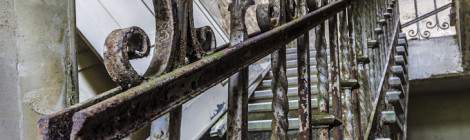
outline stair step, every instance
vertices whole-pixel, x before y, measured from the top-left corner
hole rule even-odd
[[[252,103],[248,105],[248,111],[249,113],[266,112],[272,112],[272,102],[263,102],[259,103]],[[298,100],[290,100],[289,103],[289,110],[297,110],[298,108]],[[317,108],[317,99],[311,99],[311,104],[312,109]]]
[[[286,67],[289,68],[296,68],[297,66],[298,61],[296,60],[291,60],[286,62]],[[316,64],[315,58],[310,58],[310,66],[315,66]]]
[[[267,90],[263,90],[255,91],[254,93],[250,99],[251,100],[256,100],[271,99],[273,98],[273,94],[271,89],[265,89]],[[295,98],[289,98],[290,97],[296,97],[298,94],[298,87],[290,87],[289,89],[288,87],[287,94],[288,98],[290,99],[297,99]],[[316,85],[312,85],[314,86],[311,86],[311,93],[313,94],[317,94],[318,92],[318,88],[317,90]]]
[[[395,50],[397,54],[405,56],[408,56],[406,49],[404,46],[395,46]]]
[[[287,68],[286,71],[286,76],[289,77],[294,77],[298,76],[297,69],[297,67],[293,68]],[[310,66],[310,74],[312,75],[316,75],[317,73],[317,71],[316,66],[312,65],[314,66]],[[270,70],[270,73],[265,77],[266,81],[268,79],[272,79],[272,73]]]
[[[388,78],[388,83],[391,88],[396,89],[404,93],[406,91],[405,88],[404,86],[403,88],[403,84],[400,78],[395,76],[392,76]]]
[[[288,61],[297,60],[297,53],[295,52],[289,52],[291,53],[286,53],[286,61]],[[310,58],[315,58],[316,52],[311,50],[310,53]],[[272,59],[269,57],[265,58],[262,59]]]
[[[287,48],[286,50],[286,54],[292,53],[296,53],[297,52],[297,48]],[[309,50],[312,52],[310,53],[314,52],[313,53],[315,52],[315,48],[314,47],[310,47]]]
[[[400,91],[388,91],[386,94],[385,98],[387,102],[387,103],[392,105],[399,115],[402,114],[404,114],[404,110],[405,108],[403,102],[402,103],[403,93]]]
[[[268,80],[263,80],[261,85],[259,86],[262,86],[258,88],[262,89],[269,89],[271,87],[272,83],[272,79],[266,79]],[[298,77],[289,77],[287,78],[288,84],[289,87],[295,86],[298,86]],[[311,75],[310,80],[311,78],[311,83],[316,83],[318,79],[317,79],[316,75]]]
[[[271,98],[267,101],[255,103],[250,103],[248,108],[249,108],[248,120],[270,120],[273,118],[272,105]],[[296,100],[290,100],[289,103],[288,118],[294,118],[298,117],[298,99],[294,99]],[[312,95],[311,100],[311,111],[314,112],[318,107],[317,97],[316,95]],[[332,104],[330,104],[330,109],[332,106]]]
[[[407,77],[405,69],[400,65],[395,65],[391,67],[391,70],[394,75],[399,77],[401,80],[401,82],[406,84],[408,82],[406,82],[408,78]]]
[[[338,126],[342,124],[341,121],[334,116],[332,115],[312,115],[312,125],[315,127],[319,128],[323,128],[327,127],[329,128]],[[272,120],[258,120],[254,121],[249,121],[248,124],[248,131],[271,131]],[[289,130],[298,130],[299,126],[299,119],[297,118],[290,118],[288,119],[289,123]]]
[[[382,111],[381,114],[381,120],[383,124],[387,125],[391,128],[393,132],[403,132],[403,126],[399,119],[398,118],[397,113],[396,115],[395,111]]]

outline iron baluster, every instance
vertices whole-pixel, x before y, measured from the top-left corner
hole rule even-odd
[[[288,127],[288,106],[287,89],[286,62],[286,45],[281,45],[280,49],[271,54],[271,66],[273,77],[271,88],[273,93],[272,106],[273,113],[272,128],[272,132],[271,139],[276,140],[284,140],[288,139],[287,135]],[[286,23],[289,17],[289,9],[290,0],[270,0],[269,2],[273,7],[273,16],[276,22],[275,27]]]
[[[308,54],[310,50],[309,47],[309,32],[307,32],[298,38],[297,39],[297,59],[298,87],[299,105],[298,111],[299,115],[299,140],[312,140],[311,114],[311,110],[310,106],[311,98],[310,81],[305,77],[310,77],[310,73],[306,69],[310,69],[309,65],[305,64],[311,62]],[[297,0],[295,4],[295,12],[297,18],[302,16],[307,13],[306,0]]]
[[[247,138],[248,124],[248,66],[243,68],[237,73],[231,76],[229,80],[229,86],[228,109],[228,113],[227,122],[228,128],[227,133],[227,139],[232,140],[242,140]],[[232,46],[237,47],[236,44],[241,44],[247,37],[247,33],[245,23],[245,17],[246,11],[249,6],[255,3],[251,0],[235,0],[230,4],[229,8],[231,16],[230,17],[230,42]]]

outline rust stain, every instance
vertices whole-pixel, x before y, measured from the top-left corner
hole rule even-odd
[[[129,60],[143,57],[148,56],[150,49],[150,42],[148,37],[144,31],[138,27],[134,26],[127,28],[121,29],[117,29],[111,32],[106,39],[105,44],[106,49],[104,53],[104,62],[106,69],[114,82],[118,83],[122,87],[126,89],[141,83],[144,78],[138,74],[131,65]]]

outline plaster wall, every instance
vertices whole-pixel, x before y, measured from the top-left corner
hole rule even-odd
[[[456,39],[452,36],[446,36],[444,37],[439,37],[433,38],[426,40],[413,40],[409,41],[409,54],[408,58],[409,62],[409,76],[410,80],[426,79],[431,78],[435,76],[452,73],[458,73],[463,71],[462,64],[462,55]]]
[[[3,51],[0,51],[0,118],[0,138],[5,139],[15,140],[20,139],[20,119],[17,118],[20,116],[20,104],[17,85],[18,84],[17,65],[17,49],[15,46],[16,42],[15,33],[15,24],[13,4],[14,4],[13,0],[0,0],[0,49]]]
[[[470,115],[470,111],[468,108],[470,105],[470,95],[467,91],[460,93],[444,92],[429,94],[421,94],[410,97],[408,126],[408,138],[411,140],[461,140],[470,138]]]
[[[49,0],[45,1],[29,0],[2,0],[0,3],[0,47],[3,49],[0,52],[0,92],[0,139],[22,139],[31,140],[40,139],[39,133],[37,127],[37,122],[40,116],[58,111],[66,106],[74,98],[66,98],[67,93],[74,93],[77,91],[76,76],[76,72],[74,42],[74,19],[73,8],[74,0]]]

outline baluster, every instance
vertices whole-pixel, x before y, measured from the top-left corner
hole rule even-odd
[[[367,47],[365,47],[363,40],[364,35],[367,36],[364,32],[366,19],[364,17],[366,12],[368,12],[366,6],[365,1],[356,1],[352,3],[351,17],[353,21],[353,35],[354,49],[352,49],[354,56],[356,57],[355,62],[357,67],[356,78],[360,86],[358,91],[358,101],[360,113],[359,118],[361,128],[360,131],[360,135],[364,132],[368,122],[368,117],[370,114],[372,107],[371,96],[371,92],[368,80],[367,69],[367,65],[369,60],[367,56],[365,56],[364,51]],[[359,138],[362,139],[362,134]],[[354,63],[354,58],[353,61]]]
[[[338,34],[339,30],[338,25],[338,14],[335,15],[328,19],[329,47],[329,54],[330,58],[329,59],[329,63],[331,67],[329,67],[329,93],[332,97],[332,104],[333,114],[339,118],[337,119],[343,120],[342,96],[339,90],[340,90],[340,86],[339,81],[341,77],[339,67],[339,62],[338,39]],[[337,127],[333,129],[333,135],[334,139],[343,139],[344,135],[343,134],[344,128],[344,124],[343,126]],[[336,1],[334,0],[329,0],[329,3]]]
[[[388,49],[390,45],[391,37],[390,39],[391,29],[390,27],[394,25],[392,21],[392,16],[393,16],[391,12],[389,12],[388,7],[389,0],[383,0],[381,3],[382,10],[381,10],[383,14],[382,18],[386,21],[382,25],[382,29],[383,27],[384,32],[382,35],[382,36],[384,40],[384,45],[381,49],[382,53],[382,56],[384,59],[383,67],[384,69],[387,62],[384,62],[387,60],[386,57],[389,54]]]
[[[187,63],[186,62],[187,48],[189,44],[188,41],[188,33],[190,30],[188,25],[190,24],[189,22],[192,17],[192,1],[188,0],[176,0],[177,7],[179,12],[176,13],[177,17],[176,18],[178,23],[176,26],[177,32],[179,28],[179,34],[178,34],[180,37],[178,43],[180,49],[179,50],[176,55],[176,59],[170,60],[171,61],[176,61],[169,71],[177,68],[182,66]],[[180,138],[181,132],[182,110],[182,105],[178,106],[170,112],[169,121],[169,140],[179,140]]]
[[[379,31],[380,33],[380,30],[377,30],[377,17],[380,16],[379,10],[380,12],[380,10],[378,6],[378,2],[377,0],[373,0],[373,4],[372,9],[373,9],[372,20],[372,37],[376,40],[377,46],[372,50],[375,57],[375,61],[373,64],[374,68],[373,72],[375,77],[373,83],[374,81],[374,90],[377,90],[379,85],[380,79],[381,67],[382,59],[380,56],[380,51],[378,51],[378,48],[380,48],[381,44],[380,38],[378,34]],[[376,93],[377,95],[380,93]]]
[[[369,98],[365,100],[373,101],[375,97],[374,90],[374,84],[372,81],[374,80],[374,76],[372,72],[373,67],[371,61],[373,61],[374,56],[371,55],[371,52],[369,47],[368,46],[368,40],[371,39],[371,5],[369,1],[370,0],[366,0],[361,2],[361,5],[365,8],[360,8],[362,9],[361,13],[365,16],[357,16],[357,17],[362,19],[363,27],[364,34],[362,39],[363,43],[360,43],[363,45],[362,52],[363,50],[363,55],[361,63],[364,70],[363,72],[364,78],[363,76],[363,81],[364,81],[361,87],[364,87],[367,91],[368,94],[369,92]],[[372,109],[372,102],[370,102],[371,104],[370,109]]]
[[[384,34],[384,30],[382,26],[383,25],[378,24],[380,20],[383,16],[382,5],[382,0],[376,0],[375,3],[376,10],[375,21],[375,26],[374,30],[376,38],[377,41],[379,45],[378,45],[377,49],[374,49],[378,59],[377,66],[376,74],[377,74],[377,83],[381,79],[380,76],[384,67],[385,60],[384,60],[382,48],[387,45],[386,44],[383,34]]]
[[[272,132],[271,139],[279,140],[283,140],[287,139],[288,121],[288,105],[287,90],[288,86],[286,72],[286,47],[284,44],[279,50],[274,52],[271,56],[271,67],[273,75],[272,86],[273,98],[272,102],[273,118]],[[270,2],[273,6],[274,12],[273,10],[274,17],[278,17],[277,26],[281,25],[287,22],[288,18],[289,18],[288,14],[288,7],[290,3],[290,0],[270,0]]]
[[[364,50],[368,57],[369,57],[369,61],[368,65],[365,65],[367,72],[366,70],[367,75],[369,75],[368,79],[366,79],[367,83],[370,85],[371,93],[370,91],[371,97],[370,101],[373,101],[376,97],[376,82],[375,82],[377,78],[375,73],[376,67],[376,60],[377,62],[376,56],[374,53],[374,48],[376,48],[377,44],[377,40],[374,40],[374,32],[375,12],[374,8],[375,10],[374,0],[365,0],[367,1],[364,5],[365,7],[364,12],[365,16],[364,17],[365,21],[364,21],[366,26],[365,29],[366,33],[365,38],[365,45]]]
[[[284,44],[280,49],[271,54],[271,66],[273,77],[271,89],[273,93],[272,107],[273,113],[272,128],[272,132],[271,139],[280,139],[282,140],[287,139],[288,121],[287,115],[288,111],[287,87],[286,64],[286,48]],[[267,31],[286,22],[287,20],[287,6],[288,2],[275,0],[270,0],[268,4],[263,4],[258,6],[256,13],[257,20],[261,31]]]
[[[312,138],[311,133],[312,135],[311,126],[311,109],[310,104],[311,100],[311,92],[309,79],[306,79],[306,75],[310,79],[310,72],[306,69],[310,69],[309,65],[305,64],[310,62],[310,58],[308,57],[309,49],[309,34],[308,32],[298,38],[297,39],[297,57],[298,87],[299,105],[298,111],[299,115],[299,140],[311,140]],[[307,13],[306,0],[298,0],[296,4],[296,10],[295,10],[297,18],[301,17]]]
[[[330,100],[329,93],[328,60],[328,56],[326,38],[326,21],[322,21],[315,29],[315,43],[316,57],[315,55],[316,63],[316,68],[318,72],[317,75],[317,88],[319,92],[317,96],[318,104],[318,110],[320,113],[329,114],[329,98]],[[307,0],[307,4],[309,12],[313,11],[319,8],[319,7],[327,4],[327,0]],[[318,134],[317,138],[321,140],[329,140],[329,128],[318,128]],[[306,69],[309,70],[311,69]]]
[[[343,114],[343,120],[344,124],[343,135],[344,139],[354,139],[354,133],[353,126],[354,128],[353,116],[351,108],[352,107],[351,102],[351,96],[352,92],[351,91],[351,87],[347,86],[346,86],[344,81],[348,80],[350,78],[349,65],[347,58],[348,53],[346,49],[347,45],[347,26],[345,12],[347,11],[342,11],[339,15],[339,22],[338,20],[339,27],[339,34],[340,32],[339,41],[340,39],[338,50],[338,60],[340,72],[339,76],[340,82],[340,92],[339,90],[340,98],[342,99],[340,107]]]
[[[233,75],[229,78],[229,82],[228,87],[229,87],[228,108],[228,118],[227,116],[228,124],[227,139],[232,140],[242,140],[247,138],[248,116],[248,67],[242,69],[237,73]],[[231,16],[230,17],[230,21],[231,25],[230,30],[230,40],[231,46],[241,43],[247,38],[247,33],[245,23],[245,14],[248,7],[254,3],[250,0],[233,0],[229,8]]]
[[[350,55],[347,58],[350,63],[351,79],[354,83],[353,85],[357,85],[357,87],[355,86],[351,86],[353,87],[351,101],[352,107],[352,111],[354,115],[355,134],[355,138],[358,139],[363,139],[363,131],[362,129],[364,125],[362,125],[362,121],[361,112],[366,111],[365,109],[361,109],[362,102],[361,104],[360,99],[363,93],[364,94],[359,87],[361,86],[359,82],[360,75],[359,74],[357,59],[357,49],[355,37],[356,32],[354,28],[354,26],[358,26],[353,19],[353,10],[357,9],[356,5],[352,5],[346,9],[347,11],[348,33],[348,38],[349,44],[347,48]]]
[[[170,112],[169,121],[169,140],[178,140],[180,139],[181,131],[182,112],[182,111],[182,105],[178,106]]]

